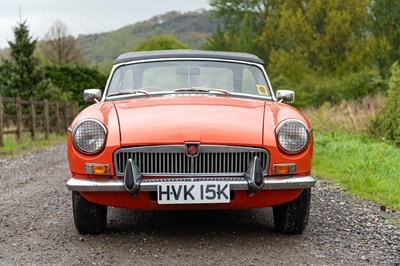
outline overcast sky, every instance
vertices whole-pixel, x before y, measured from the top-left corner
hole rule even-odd
[[[41,39],[56,20],[58,19],[65,23],[71,33],[75,36],[81,34],[100,33],[115,30],[130,24],[148,19],[156,15],[164,14],[169,11],[192,11],[200,9],[209,9],[208,0],[0,0],[0,48],[8,47],[7,40],[13,41],[14,37],[12,29],[20,19],[19,9],[21,6],[22,19],[27,21],[32,36]]]

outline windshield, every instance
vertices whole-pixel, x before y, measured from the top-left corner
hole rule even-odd
[[[123,65],[117,68],[114,72],[107,91],[107,95],[125,94],[139,90],[143,90],[149,93],[167,91],[185,91],[181,89],[195,90],[193,89],[203,88],[211,90],[224,90],[233,93],[238,93],[249,94],[259,96],[272,97],[265,77],[261,69],[257,66],[237,63],[212,61],[161,61],[159,62],[151,62]]]

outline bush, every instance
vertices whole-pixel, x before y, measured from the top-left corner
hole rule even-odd
[[[373,135],[383,138],[392,142],[397,146],[400,147],[400,68],[397,62],[392,65],[390,70],[391,74],[390,79],[388,83],[389,88],[387,94],[387,98],[382,106],[381,110],[377,112],[377,116],[373,118],[371,129],[370,129]]]
[[[83,89],[97,88],[102,89],[106,86],[107,77],[94,68],[85,67],[81,66],[61,66],[53,65],[51,66],[45,66],[45,74],[46,78],[49,78],[54,85],[61,89],[62,95],[58,98],[62,98],[65,100],[69,100],[78,101],[81,107],[88,105],[83,100]]]
[[[296,93],[296,98],[294,105],[299,108],[312,106],[314,107],[318,107],[327,102],[331,104],[339,104],[344,100],[361,99],[369,95],[375,95],[378,93],[385,92],[387,86],[378,70],[374,69],[366,69],[359,72],[349,72],[347,75],[339,77],[324,77],[313,74],[307,74],[296,83],[281,75],[273,79],[272,80],[272,84],[275,89],[285,89],[294,90]]]

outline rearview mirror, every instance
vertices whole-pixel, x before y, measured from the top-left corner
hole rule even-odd
[[[194,75],[200,75],[200,68],[195,67],[191,67],[188,71],[188,68],[184,67],[180,67],[176,68],[176,71],[175,71],[177,75],[189,75],[187,74]]]
[[[101,100],[102,94],[100,89],[86,89],[83,94],[85,103],[86,102],[99,102]]]
[[[278,90],[276,93],[276,98],[278,102],[289,103],[293,103],[293,102],[295,98],[295,92],[291,90]]]

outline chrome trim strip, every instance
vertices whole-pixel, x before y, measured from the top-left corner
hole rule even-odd
[[[123,187],[123,179],[113,179],[109,178],[103,179],[82,179],[70,178],[67,183],[67,188],[71,191],[94,192],[121,192],[125,191]],[[245,178],[225,178],[222,177],[218,178],[180,178],[158,179],[143,179],[140,185],[140,191],[157,191],[157,186],[163,182],[191,182],[214,181],[225,181],[229,182],[231,190],[249,190],[248,184]],[[270,177],[264,178],[264,183],[263,190],[295,189],[308,188],[315,186],[316,180],[314,177],[310,176],[295,177],[291,176],[282,176],[280,177]]]
[[[74,191],[97,192],[113,192],[124,191],[123,186],[123,180],[117,179],[106,178],[96,179],[82,179],[70,178],[67,183],[66,185],[67,185],[68,190]]]
[[[169,153],[173,152],[186,153],[186,148],[185,144],[181,145],[168,145],[148,146],[132,147],[126,148],[122,148],[116,151],[117,152],[123,151],[132,152],[150,152]],[[199,147],[199,152],[209,153],[214,152],[233,152],[237,153],[244,152],[267,152],[267,150],[260,148],[249,147],[239,146],[214,145],[209,145],[201,144]]]

